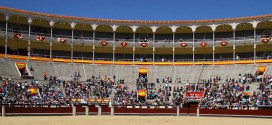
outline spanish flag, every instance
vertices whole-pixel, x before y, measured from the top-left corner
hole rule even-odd
[[[264,73],[267,67],[268,66],[258,66],[258,70],[257,68],[258,72],[259,73]]]
[[[30,95],[37,95],[38,93],[38,92],[37,88],[31,87],[27,89],[29,90],[28,91]]]
[[[16,67],[17,65],[18,69],[24,69],[26,67],[26,63],[24,62],[16,62]]]
[[[146,90],[138,90],[138,96],[141,97],[145,97],[146,95]]]

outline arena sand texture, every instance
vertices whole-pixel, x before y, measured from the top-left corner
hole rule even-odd
[[[0,125],[272,125],[272,118],[250,118],[230,117],[206,117],[178,116],[180,117],[174,116],[9,116],[7,117],[0,117]]]

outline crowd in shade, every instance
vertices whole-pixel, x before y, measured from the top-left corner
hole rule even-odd
[[[201,108],[215,108],[220,106],[237,107],[235,108],[256,107],[262,105],[272,105],[272,94],[271,90],[272,84],[272,76],[265,76],[261,78],[258,78],[250,74],[240,74],[237,80],[230,78],[222,79],[218,76],[212,76],[206,80],[201,80],[197,83],[174,84],[170,82],[170,78],[166,78],[160,83],[150,83],[147,76],[139,76],[136,80],[137,82],[133,88],[132,85],[128,85],[124,80],[116,80],[115,76],[106,75],[104,76],[93,76],[86,81],[80,81],[80,79],[75,79],[71,81],[60,81],[54,76],[47,79],[48,84],[42,84],[37,81],[27,82],[15,82],[11,79],[7,78],[3,78],[3,83],[0,88],[0,104],[9,104],[46,105],[63,105],[70,106],[74,98],[87,100],[91,98],[99,99],[110,98],[111,100],[111,104],[115,106],[136,105],[151,105],[158,106],[173,105],[175,106],[183,103],[189,99],[185,96],[186,92],[203,92],[203,97],[199,100]],[[250,87],[251,84],[258,84],[258,88],[256,89]],[[139,92],[144,92],[146,96],[140,96]],[[79,77],[79,73],[78,75],[75,77]]]

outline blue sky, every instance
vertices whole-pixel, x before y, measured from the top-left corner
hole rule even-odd
[[[268,14],[272,14],[272,0],[0,0],[0,6],[4,6],[14,8],[32,11],[42,12],[52,14],[56,14],[63,15],[84,17],[99,18],[115,19],[138,20],[188,20],[211,19],[237,17],[250,16]]]

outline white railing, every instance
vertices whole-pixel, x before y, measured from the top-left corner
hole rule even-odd
[[[78,36],[74,36],[74,44],[83,44],[83,43],[87,45],[93,43],[93,37],[86,37]],[[8,36],[9,38],[13,38],[15,33],[18,33],[22,34],[24,38],[23,39],[27,40],[29,36],[28,31],[25,31],[8,29]],[[163,39],[165,40],[155,40],[154,44],[155,46],[172,47],[172,40],[167,40]],[[254,36],[247,36],[243,37],[238,37],[234,38],[237,40],[235,41],[238,45],[241,42],[253,42],[254,40]],[[30,35],[30,39],[32,40],[36,40],[36,36],[38,35],[42,35],[45,37],[45,41],[50,41],[50,34],[47,34],[35,32],[31,32]],[[52,39],[53,37],[53,42],[57,42],[57,38],[65,38],[67,39],[67,43],[71,43],[72,41],[72,36],[70,35],[57,35],[53,34]],[[111,46],[113,43],[113,38],[95,38],[95,44],[100,44],[101,41],[107,41]],[[219,43],[220,42],[224,40],[224,41],[228,41],[229,43],[233,43],[233,39],[232,37],[230,38],[215,38],[215,42]],[[195,39],[195,43],[206,42],[211,43],[214,41],[211,39]],[[115,45],[119,42],[133,42],[133,39],[116,39],[115,41]],[[0,36],[5,36],[5,30],[4,28],[0,28]],[[183,39],[182,41],[191,44],[189,43],[193,43],[193,39]],[[261,35],[257,35],[256,38],[256,42],[260,42]],[[178,43],[181,41],[178,39],[173,40],[177,43]],[[139,40],[137,39],[134,41],[136,42]]]

